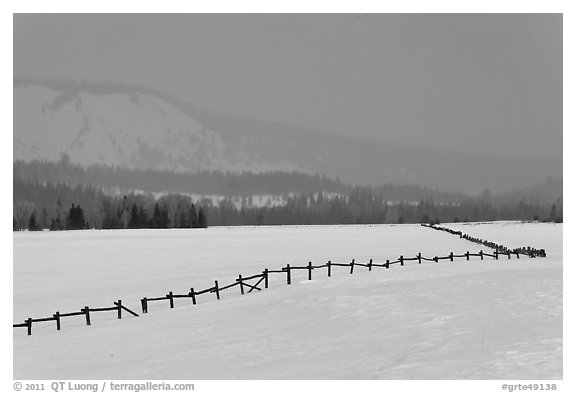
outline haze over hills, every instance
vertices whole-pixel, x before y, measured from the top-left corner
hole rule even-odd
[[[501,157],[470,147],[470,152],[439,151],[413,146],[388,145],[268,122],[213,113],[199,109],[171,95],[145,87],[106,83],[78,83],[67,81],[42,81],[18,78],[14,82],[14,160],[31,161],[35,159],[57,162],[65,153],[74,164],[85,166],[99,164],[131,169],[150,169],[183,172],[210,170],[266,172],[277,170],[324,174],[350,183],[375,185],[385,183],[416,184],[442,190],[478,193],[487,188],[497,193],[537,184],[549,177],[562,178],[562,160]],[[521,140],[517,146],[510,146],[511,150],[522,148]]]

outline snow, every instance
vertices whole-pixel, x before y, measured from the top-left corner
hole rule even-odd
[[[162,169],[180,172],[208,169],[230,171],[250,171],[258,173],[279,170],[292,171],[302,169],[293,163],[281,161],[269,162],[260,158],[255,158],[236,146],[229,146],[222,134],[203,125],[198,120],[175,105],[153,94],[144,94],[128,91],[124,93],[113,92],[97,94],[83,91],[67,92],[36,85],[14,86],[14,110],[13,157],[25,161],[35,160],[58,161],[65,152],[72,162],[83,166],[106,163],[107,165],[142,169]],[[230,161],[230,147],[237,152],[238,157]]]
[[[14,379],[514,379],[562,379],[562,225],[504,222],[484,225],[451,224],[467,233],[514,247],[529,245],[547,250],[548,258],[453,261],[395,264],[390,269],[355,267],[353,276],[346,267],[333,267],[331,279],[324,269],[315,270],[309,282],[306,270],[293,271],[291,286],[287,286],[285,274],[272,275],[269,288],[241,296],[238,286],[221,293],[221,301],[212,294],[199,295],[195,307],[189,299],[175,299],[175,309],[170,309],[167,301],[149,303],[149,313],[138,318],[125,316],[119,321],[114,312],[92,314],[92,325],[86,327],[82,316],[63,319],[61,332],[56,331],[54,322],[34,323],[32,337],[22,328],[14,329]],[[395,260],[401,255],[434,257],[488,249],[449,234],[415,225],[239,227],[216,227],[205,230],[147,230],[14,233],[14,322],[79,310],[86,305],[103,308],[119,298],[128,307],[140,313],[140,298],[163,296],[170,291],[182,294],[211,287],[217,278],[221,287],[239,277],[260,273],[264,268],[278,269],[286,265],[324,264],[328,260],[341,263]]]
[[[80,92],[73,95],[60,94],[42,87],[27,86],[15,88],[15,124],[19,131],[15,133],[14,153],[17,158],[28,160],[34,158],[54,161],[59,159],[62,153],[68,152],[72,161],[92,164],[105,162],[111,165],[125,165],[134,166],[136,160],[151,161],[162,160],[161,156],[168,153],[173,157],[184,160],[200,154],[197,150],[199,143],[206,143],[205,148],[211,150],[216,160],[221,159],[222,151],[221,141],[213,131],[207,130],[199,123],[167,103],[151,95],[138,95],[136,102],[127,94],[111,94],[97,95]],[[156,162],[157,167],[165,162]],[[151,157],[154,153],[160,157]]]

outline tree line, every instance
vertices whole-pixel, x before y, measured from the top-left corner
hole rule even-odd
[[[133,203],[128,216],[123,208],[117,209],[115,213],[105,216],[101,225],[97,226],[87,220],[84,216],[84,209],[79,205],[72,205],[65,214],[64,219],[58,214],[52,217],[48,226],[47,214],[44,208],[40,219],[37,210],[29,209],[27,213],[22,210],[23,204],[17,205],[16,213],[13,219],[13,231],[28,229],[30,231],[40,231],[46,229],[53,231],[63,230],[100,229],[138,229],[153,228],[157,229],[176,228],[204,228],[208,227],[206,214],[202,206],[197,210],[192,202],[187,210],[179,209],[176,218],[172,221],[166,204],[159,205],[156,202],[151,213],[141,205]],[[61,200],[56,203],[61,206]],[[23,217],[17,221],[16,217]]]
[[[53,230],[103,229],[179,228],[204,228],[208,226],[206,207],[195,204],[189,196],[174,194],[165,195],[157,199],[150,194],[128,194],[122,197],[109,196],[94,188],[77,186],[73,188],[60,184],[30,184],[14,181],[13,226],[14,231],[29,229],[33,231],[46,229]]]
[[[386,189],[354,186],[347,194],[314,193],[286,196],[279,203],[260,206],[254,205],[246,198],[225,198],[216,203],[210,199],[194,200],[189,196],[180,194],[168,194],[156,198],[151,194],[130,193],[123,196],[110,196],[93,187],[27,183],[14,179],[13,230],[67,229],[71,230],[88,228],[105,229],[146,228],[201,228],[222,225],[291,225],[409,223],[427,223],[508,220],[531,220],[563,222],[563,206],[561,197],[550,204],[535,203],[522,199],[514,201],[492,197],[488,191],[477,197],[468,197],[456,202],[435,201],[432,197],[413,201],[396,201],[387,199]]]
[[[34,161],[29,162],[15,161],[13,165],[13,178],[28,182],[43,182],[67,184],[71,186],[91,184],[98,187],[111,188],[118,188],[126,190],[145,190],[149,192],[174,192],[204,195],[247,196],[258,194],[280,195],[288,193],[335,192],[346,192],[349,187],[338,179],[331,179],[323,175],[315,175],[299,172],[274,171],[262,173],[243,172],[237,173],[212,170],[206,170],[190,173],[178,173],[162,170],[150,170],[130,169],[101,165],[92,165],[84,167],[70,163],[69,158],[65,154],[58,162]]]
[[[85,167],[71,163],[67,156],[63,155],[58,162],[49,162],[35,160],[28,162],[18,160],[13,163],[13,179],[28,183],[40,183],[65,184],[73,188],[79,185],[91,185],[97,188],[125,190],[144,190],[148,192],[169,192],[202,195],[219,195],[229,197],[249,197],[253,195],[269,195],[286,197],[292,195],[327,193],[348,195],[355,186],[342,182],[339,178],[332,179],[322,175],[297,172],[274,171],[259,173],[245,172],[201,171],[190,173],[177,173],[160,170],[150,170],[128,169],[103,165],[92,165]],[[460,201],[466,198],[466,194],[455,192],[444,192],[421,186],[389,183],[374,187],[389,200],[419,200],[423,198],[431,198],[438,201]]]
[[[211,225],[291,225],[360,224],[468,222],[479,221],[515,220],[527,220],[562,222],[562,199],[560,198],[551,204],[542,204],[519,200],[514,202],[493,200],[482,197],[471,197],[459,202],[439,202],[429,198],[416,201],[388,201],[375,189],[367,187],[356,187],[347,195],[327,196],[323,193],[290,197],[282,205],[257,207],[244,205],[239,208],[226,199],[217,205],[208,205]]]

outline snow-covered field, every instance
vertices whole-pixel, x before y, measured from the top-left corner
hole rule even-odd
[[[34,323],[32,337],[22,328],[14,329],[14,379],[512,379],[562,379],[562,224],[525,224],[504,222],[491,224],[451,224],[464,232],[513,247],[528,245],[548,250],[547,259],[460,260],[393,265],[389,269],[356,267],[353,276],[346,267],[334,267],[331,279],[325,269],[313,271],[313,280],[307,281],[307,270],[293,272],[293,284],[287,287],[285,275],[274,275],[268,289],[242,296],[238,286],[223,292],[219,301],[214,294],[201,294],[195,307],[189,299],[176,299],[172,311],[166,301],[150,303],[148,315],[117,319],[114,312],[92,314],[92,325],[86,327],[83,316],[62,319],[62,331],[56,331],[55,322]],[[140,314],[140,298],[162,296],[169,292],[180,293],[211,287],[217,278],[221,286],[231,283],[241,274],[245,276],[287,265],[321,264],[330,261],[366,263],[372,257],[376,264],[421,252],[426,257],[490,250],[447,233],[412,225],[380,225],[372,226],[252,227],[216,227],[205,230],[147,230],[14,233],[14,321],[51,316],[55,311],[66,312],[79,311],[83,306],[104,307],[119,299]]]

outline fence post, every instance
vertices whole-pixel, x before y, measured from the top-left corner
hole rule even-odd
[[[517,257],[518,260],[520,258],[519,253],[516,249],[515,253]]]
[[[498,253],[499,255],[498,250],[495,250],[494,252],[494,256],[495,260],[498,260]]]
[[[485,259],[484,258],[483,252],[481,249],[480,252],[479,252],[481,260]]]
[[[287,264],[286,268],[287,272],[287,285],[291,285],[291,275],[290,264]]]
[[[421,254],[419,251],[418,256],[418,263],[421,264]]]
[[[450,259],[451,263],[454,259],[453,260],[454,256],[453,252],[450,252]]]
[[[470,255],[469,251],[466,252],[466,257],[467,261],[469,261]]]
[[[351,264],[350,274],[353,274],[354,267],[355,261],[355,259],[352,259],[351,263],[350,266]]]
[[[404,262],[402,254],[400,257],[400,265],[403,266],[404,266]]]
[[[145,314],[148,312],[147,305],[147,298],[145,297],[141,299],[142,312]]]
[[[309,261],[307,269],[308,269],[308,280],[312,280],[312,263],[313,262]]]
[[[388,269],[389,269],[389,260],[387,259],[386,261],[385,268]]]
[[[331,277],[331,261],[328,261],[327,263],[328,273],[328,277]]]
[[[166,295],[168,299],[170,304],[170,308],[174,308],[173,292],[171,291]]]
[[[373,262],[372,258],[369,260],[368,269],[369,267],[369,271],[372,271],[372,264]]]
[[[58,331],[61,330],[60,314],[58,310],[54,315],[53,313],[53,315],[56,320],[56,326]]]
[[[119,298],[117,302],[118,310],[118,319],[121,319],[122,306],[122,302]]]
[[[263,272],[264,276],[264,281],[265,287],[267,290],[268,286],[268,269],[266,268]]]
[[[215,292],[218,300],[220,300],[220,296],[218,282],[219,281],[215,280]]]
[[[244,288],[242,279],[242,275],[239,275],[238,282],[239,280],[240,286],[241,294],[244,295]]]
[[[509,250],[507,250],[507,255],[508,259],[511,259],[511,255]]]
[[[190,291],[189,295],[190,295],[192,299],[193,305],[196,305],[196,298],[194,288],[191,288]]]
[[[85,314],[86,318],[86,323],[87,325],[91,325],[89,310],[89,307],[87,306],[85,306],[83,310]]]
[[[30,335],[32,334],[32,318],[28,318],[26,321],[27,329],[27,334]]]

